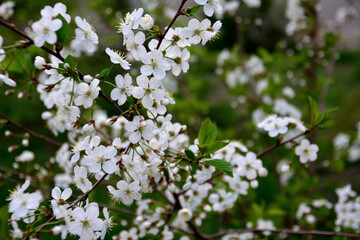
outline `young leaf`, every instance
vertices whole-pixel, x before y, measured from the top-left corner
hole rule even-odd
[[[217,169],[223,172],[224,174],[228,176],[233,177],[233,170],[232,165],[224,160],[218,159],[215,159],[211,160],[205,161],[205,165],[206,164],[213,166]]]
[[[186,158],[190,158],[189,159],[194,161],[196,158],[194,154],[191,150],[186,149],[185,151],[185,155],[188,157]]]
[[[310,117],[310,125],[314,126],[315,122],[319,115],[319,110],[318,106],[316,102],[312,97],[308,96],[309,107]]]
[[[331,108],[333,109],[326,110],[321,113],[316,120],[315,125],[317,126],[322,124],[329,120],[332,114],[338,110],[338,108]]]
[[[99,79],[106,79],[106,78],[110,73],[110,71],[111,67],[109,68],[104,69],[100,72],[99,76],[96,77]]]
[[[217,129],[215,125],[211,122],[209,118],[208,117],[201,125],[200,130],[198,135],[199,145],[201,146],[211,144],[214,142],[217,134]]]
[[[68,63],[72,69],[75,69],[77,66],[77,62],[75,58],[70,55],[64,60],[64,63]]]
[[[56,17],[56,18],[61,20],[62,22],[63,23],[61,28],[57,31],[56,32],[57,38],[57,42],[63,43],[68,35],[69,31],[69,25],[62,15],[60,14],[59,13]]]
[[[200,8],[199,4],[198,6],[193,7],[187,10],[186,13],[190,15],[192,15],[198,12]]]
[[[219,150],[223,148],[229,144],[231,142],[216,141],[215,142],[207,146],[205,154],[209,154],[214,153]]]
[[[311,127],[320,127],[318,126],[324,123],[331,118],[329,117],[339,108],[335,108],[323,111],[324,112],[320,113],[318,106],[314,99],[313,99],[309,96],[308,96],[310,112],[311,116],[311,121],[310,123]]]

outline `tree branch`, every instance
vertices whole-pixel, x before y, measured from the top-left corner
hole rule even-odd
[[[167,27],[164,33],[159,37],[159,41],[157,46],[156,49],[159,49],[163,40],[170,29],[175,22],[177,18],[181,15],[182,15],[182,9],[185,4],[188,1],[186,0],[182,0],[182,1],[178,9],[176,14],[170,23]]]
[[[81,201],[86,199],[91,192],[110,174],[106,173],[92,186],[92,188],[78,197],[72,204],[67,207],[67,209],[73,208],[75,205]],[[35,231],[35,232],[39,232],[49,224],[47,223],[49,223],[55,219],[55,218],[54,214],[49,220]],[[132,145],[132,143],[131,142],[125,150],[123,154],[127,154],[127,153]],[[118,162],[119,162],[122,160],[120,159]]]
[[[257,154],[257,157],[260,157],[266,154],[276,148],[283,145],[291,142],[297,139],[298,138],[310,133],[310,131],[308,130],[304,132],[300,134],[299,134],[292,138],[286,141],[277,143],[274,145],[264,150],[264,151]]]
[[[6,122],[11,124],[16,127],[29,134],[29,135],[34,137],[45,141],[56,146],[62,146],[62,143],[59,142],[46,136],[39,134],[19,124],[12,120],[4,114],[0,112],[0,117],[1,117],[6,120]]]

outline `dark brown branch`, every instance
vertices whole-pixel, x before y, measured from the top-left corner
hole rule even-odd
[[[97,201],[97,204],[101,207],[105,208],[105,207],[111,210],[121,213],[134,216],[136,216],[138,215],[134,212],[130,210],[122,209],[112,206],[110,206],[106,204],[98,203]],[[24,183],[24,181],[22,181],[7,177],[0,173],[0,179],[10,182],[23,185]],[[39,186],[32,184],[28,185],[32,188],[40,190],[46,192],[51,192],[51,189],[44,187]],[[74,198],[78,199],[79,197],[80,196],[72,195],[71,198]],[[0,165],[0,168],[7,169],[7,168]]]
[[[194,233],[189,231],[176,226],[170,224],[169,226],[168,224],[169,227],[177,231],[185,233],[185,234],[193,236],[194,234]]]
[[[182,1],[178,9],[176,14],[170,23],[167,27],[164,33],[159,37],[159,41],[157,46],[156,49],[159,49],[163,40],[170,29],[175,22],[177,18],[181,15],[182,15],[182,9],[185,4],[188,1],[186,0],[182,0]]]
[[[299,134],[292,138],[286,141],[277,143],[274,145],[264,150],[264,151],[257,154],[257,157],[260,157],[266,154],[276,148],[285,144],[292,142],[298,138],[303,136],[311,132],[308,130],[304,132],[300,134]]]
[[[106,173],[92,186],[92,188],[83,194],[78,197],[72,204],[67,207],[67,209],[73,208],[75,205],[81,201],[85,200],[92,191],[110,174]],[[49,223],[55,219],[55,218],[54,214],[49,220],[35,231],[35,232],[39,232],[44,228],[46,227],[48,223]],[[127,154],[127,153],[132,145],[132,143],[131,142],[125,150],[123,154]],[[119,162],[122,160],[120,159],[118,162]]]
[[[45,141],[56,146],[62,146],[62,143],[59,142],[46,136],[39,134],[17,123],[12,120],[4,114],[0,112],[0,117],[1,117],[6,120],[7,123],[11,124],[16,127],[29,134],[29,135],[34,137]]]
[[[166,196],[164,192],[160,190],[157,184],[154,184],[154,187],[155,191],[159,193],[169,204],[173,205],[174,203]]]

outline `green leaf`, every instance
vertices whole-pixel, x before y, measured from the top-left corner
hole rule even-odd
[[[9,233],[8,221],[9,217],[8,208],[8,204],[3,206],[0,209],[0,239],[9,239],[8,233]]]
[[[224,183],[220,182],[218,183],[213,187],[217,190],[224,189],[226,189],[226,185]]]
[[[233,177],[233,170],[232,165],[224,160],[218,159],[215,159],[211,160],[205,161],[205,165],[206,164],[213,166],[217,169],[223,172],[224,174],[228,176]]]
[[[320,127],[319,125],[323,124],[324,123],[329,120],[331,116],[334,112],[338,110],[338,108],[334,108],[332,109],[326,110],[320,113],[318,106],[314,99],[313,99],[309,96],[308,96],[310,112],[311,116],[310,126],[313,127]]]
[[[185,151],[185,155],[188,157],[186,158],[190,158],[189,159],[194,161],[196,158],[194,154],[191,150],[186,149]]]
[[[331,108],[333,109],[326,110],[320,114],[316,120],[316,121],[315,125],[317,126],[322,124],[329,120],[332,114],[338,110],[338,108]]]
[[[200,8],[199,4],[198,6],[193,7],[187,10],[186,13],[190,15],[192,15],[198,12]]]
[[[253,203],[249,209],[249,210],[251,213],[252,218],[257,219],[258,219],[264,216],[264,207],[258,204],[254,203]]]
[[[215,125],[211,122],[209,118],[208,117],[201,125],[200,130],[198,135],[199,145],[202,146],[210,144],[214,142],[216,138],[217,133],[217,129]]]
[[[219,150],[223,148],[229,144],[231,142],[216,141],[215,142],[207,146],[205,154],[209,154],[214,153]]]
[[[112,67],[104,69],[103,69],[97,77],[99,79],[106,79],[106,78],[110,73],[110,71]]]
[[[77,62],[75,58],[70,55],[69,56],[68,55],[64,61],[64,63],[68,63],[73,70],[75,70],[77,66]]]
[[[286,212],[284,210],[276,208],[272,208],[270,209],[269,209],[267,213],[268,215],[279,216],[286,215]]]
[[[63,23],[61,28],[57,31],[56,32],[57,38],[57,42],[64,43],[65,40],[68,35],[69,31],[69,25],[65,19],[61,14],[58,14],[56,17],[56,18],[61,20],[62,22]]]
[[[318,104],[316,102],[312,97],[308,96],[309,107],[310,117],[310,125],[313,126],[320,113],[319,112]]]

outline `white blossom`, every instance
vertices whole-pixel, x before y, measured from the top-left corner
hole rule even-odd
[[[309,161],[315,161],[317,158],[317,153],[319,149],[317,145],[315,144],[310,144],[309,140],[305,139],[303,139],[300,144],[300,145],[295,148],[295,154],[299,156],[300,158],[300,162],[302,163],[306,163]]]
[[[166,75],[166,71],[170,69],[171,68],[167,61],[164,59],[163,55],[160,51],[155,49],[147,53],[147,55],[140,60],[144,63],[144,64],[140,69],[142,75],[147,76],[149,76],[153,74],[155,78],[159,80],[163,79]]]
[[[139,185],[139,182],[135,181],[129,184],[121,179],[116,185],[119,190],[115,190],[112,186],[108,186],[108,189],[110,193],[114,199],[122,202],[126,205],[130,205],[132,204],[134,200],[139,200],[141,199],[141,195],[139,192],[141,188]]]
[[[135,98],[140,99],[142,99],[142,105],[147,108],[149,108],[153,106],[154,99],[159,101],[163,99],[165,95],[165,91],[160,88],[161,84],[161,81],[155,78],[151,78],[150,81],[147,76],[140,75],[136,80],[138,85],[133,88],[132,94]]]
[[[203,9],[205,14],[210,17],[213,16],[214,12],[221,14],[222,12],[222,6],[220,2],[220,0],[195,0],[196,3],[204,6]]]
[[[55,32],[61,28],[62,26],[62,21],[59,19],[45,18],[43,18],[38,21],[32,24],[32,28],[35,34],[34,42],[35,46],[40,47],[42,47],[45,43],[46,42],[50,44],[54,44],[57,40],[57,37]]]
[[[125,58],[124,56],[117,52],[110,49],[111,48],[106,48],[106,52],[110,57],[111,62],[115,64],[120,64],[121,67],[126,70],[129,70],[131,65]]]
[[[122,105],[125,103],[128,96],[131,96],[133,90],[132,79],[130,75],[128,74],[127,73],[124,77],[120,75],[115,76],[115,80],[117,88],[115,88],[112,90],[110,95],[112,100],[118,100],[118,105]]]
[[[94,30],[94,29],[85,19],[81,19],[81,18],[77,16],[75,19],[75,21],[78,27],[76,30],[75,28],[76,38],[84,44],[86,49],[90,52],[91,52],[95,51],[96,47],[96,46],[99,42],[98,41],[98,37]]]
[[[95,79],[89,84],[83,82],[78,85],[77,88],[77,92],[79,95],[80,96],[76,97],[74,101],[75,105],[79,106],[83,105],[85,107],[83,108],[88,108],[92,106],[93,104],[93,102],[97,97],[99,95],[100,87],[98,87],[98,86],[100,82],[98,79]]]

